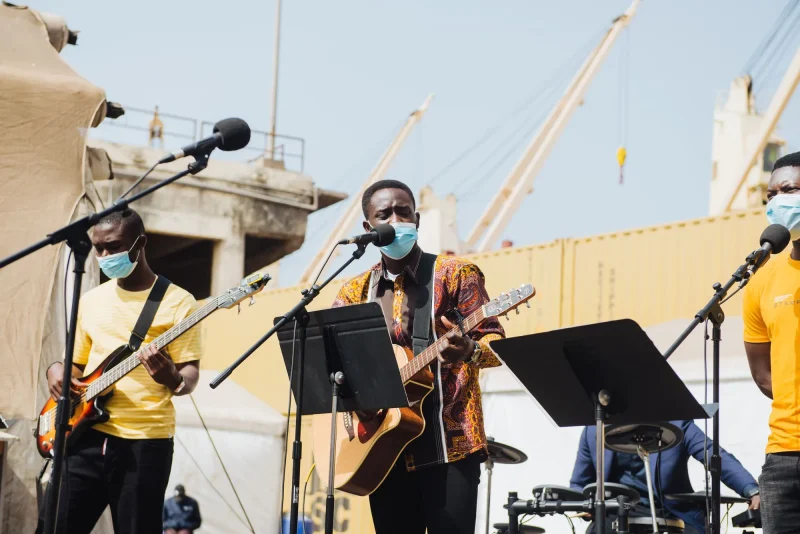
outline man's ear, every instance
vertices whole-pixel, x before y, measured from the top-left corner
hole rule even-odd
[[[362,225],[366,233],[368,233],[372,231],[372,227],[369,222],[365,220],[366,221],[363,221]]]

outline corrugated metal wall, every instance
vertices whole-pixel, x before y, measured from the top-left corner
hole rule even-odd
[[[767,225],[763,208],[718,217],[706,218],[580,239],[564,239],[545,244],[502,250],[468,257],[484,271],[491,297],[521,284],[532,283],[538,291],[530,310],[523,308],[521,314],[503,323],[509,337],[569,326],[628,317],[646,326],[681,318],[690,318],[712,296],[712,283],[726,281],[748,253],[757,247],[760,234]],[[255,306],[218,312],[203,323],[205,345],[203,368],[222,370],[271,327],[274,318],[292,307],[300,297],[300,286],[267,291],[257,297]],[[288,381],[276,340],[272,339],[237,370],[232,379],[282,413],[286,413]],[[341,512],[340,532],[371,532],[368,499],[349,496]],[[308,507],[320,528],[324,514],[324,487],[315,480],[310,492]],[[326,308],[333,300],[339,284],[333,284],[317,298],[310,309]],[[729,315],[740,315],[740,300],[738,296],[725,306]],[[305,446],[303,478],[310,464],[311,443]]]

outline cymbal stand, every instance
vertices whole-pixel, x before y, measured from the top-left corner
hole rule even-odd
[[[639,457],[643,460],[645,467],[646,479],[653,530],[653,533],[658,533],[659,531],[656,514],[652,479],[650,469],[649,453],[639,444],[638,451]]]
[[[487,492],[486,503],[485,526],[485,534],[489,534],[490,524],[490,519],[489,515],[490,511],[491,497],[492,477],[494,462],[491,457],[488,457],[484,464],[486,469],[487,475]]]

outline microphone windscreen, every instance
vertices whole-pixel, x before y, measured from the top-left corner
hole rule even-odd
[[[219,121],[214,125],[213,132],[215,134],[219,133],[222,140],[219,148],[223,151],[233,151],[241,149],[248,145],[251,135],[251,131],[249,126],[244,120],[237,118],[230,118]]]
[[[791,240],[791,234],[787,228],[779,224],[772,224],[764,230],[760,238],[760,244],[770,243],[772,246],[772,253],[775,254],[782,252],[784,250]]]
[[[377,242],[376,240],[375,245],[379,247],[386,246],[390,244],[394,241],[395,237],[395,229],[389,224],[379,224],[374,227],[374,230],[378,237]]]

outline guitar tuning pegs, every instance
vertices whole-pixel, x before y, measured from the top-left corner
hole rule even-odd
[[[531,309],[530,308],[530,304],[527,300],[525,303],[527,308]]]
[[[519,315],[520,313],[519,309],[517,308],[515,308],[516,314]]]
[[[507,314],[506,314],[503,315],[508,322],[510,319]]]
[[[250,306],[254,305],[256,301],[255,302],[254,296],[251,295],[250,298],[249,302],[249,306]]]
[[[238,316],[241,312],[241,304],[239,303],[237,303],[237,314]]]

